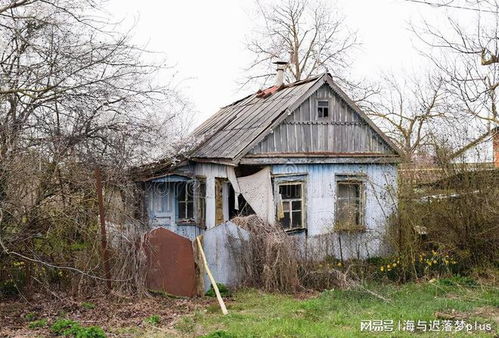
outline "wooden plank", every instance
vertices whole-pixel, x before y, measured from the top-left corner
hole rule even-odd
[[[200,240],[200,236],[199,235],[196,239],[203,263],[211,283],[216,295],[219,304],[221,308],[223,314],[226,315],[228,314],[225,304],[222,298],[214,277],[213,276],[210,269],[209,268],[203,248]]]
[[[247,165],[260,165],[283,164],[293,163],[296,164],[365,164],[388,163],[400,163],[400,158],[390,156],[384,157],[380,156],[368,157],[332,157],[334,156],[326,157],[292,157],[286,156],[284,157],[261,157],[263,158],[246,157],[241,159],[240,164]]]

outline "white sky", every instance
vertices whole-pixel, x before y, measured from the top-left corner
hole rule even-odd
[[[171,64],[175,65],[179,73],[179,78],[186,79],[182,83],[182,91],[193,103],[196,110],[195,125],[200,123],[223,106],[249,93],[250,88],[239,90],[238,80],[241,80],[244,67],[248,65],[251,59],[245,48],[246,38],[251,35],[253,24],[251,19],[254,6],[254,0],[169,1],[135,0],[109,0],[108,11],[117,19],[124,19],[123,28],[134,24],[134,42],[151,50],[164,53]],[[407,28],[410,21],[418,21],[422,16],[435,23],[445,18],[446,10],[400,0],[337,0],[335,5],[344,14],[349,28],[358,32],[362,47],[356,54],[352,68],[352,76],[373,77],[384,71],[403,72],[414,72],[423,67],[425,62],[414,46],[417,42],[414,36]],[[462,10],[455,10],[454,15],[470,15]]]

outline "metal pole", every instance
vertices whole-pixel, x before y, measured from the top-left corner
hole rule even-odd
[[[109,254],[107,248],[107,237],[105,225],[104,203],[103,196],[102,183],[101,172],[99,168],[96,168],[95,171],[96,187],[98,200],[99,216],[101,228],[101,255],[103,260],[106,280],[108,290],[112,290],[111,278],[111,274],[109,264]]]

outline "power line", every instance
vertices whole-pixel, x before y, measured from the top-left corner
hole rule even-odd
[[[468,10],[479,12],[485,12],[489,13],[496,14],[499,12],[497,10],[495,11],[470,7],[455,5],[451,5],[450,3],[444,4],[437,3],[421,0],[406,0],[404,1],[415,3],[428,5],[432,7],[438,7],[436,8],[444,7],[457,9]]]

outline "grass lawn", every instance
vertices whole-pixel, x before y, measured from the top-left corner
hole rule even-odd
[[[438,320],[462,320],[473,325],[475,321],[483,324],[488,323],[492,325],[492,332],[473,332],[479,336],[494,336],[497,332],[499,317],[499,291],[498,287],[484,286],[466,287],[459,285],[448,285],[440,280],[433,283],[407,284],[400,286],[388,285],[369,288],[389,299],[387,303],[363,291],[326,291],[314,296],[300,299],[287,295],[262,293],[256,290],[238,291],[228,303],[229,316],[222,316],[217,305],[211,305],[181,319],[175,326],[175,330],[179,335],[192,336],[205,335],[209,337],[321,337],[387,336],[400,337],[415,336],[415,334],[398,330],[398,321],[413,320],[429,321]],[[394,320],[394,332],[360,332],[361,320]],[[416,336],[429,337],[440,335],[436,332],[420,332]],[[469,336],[469,333],[459,332],[451,336]],[[450,336],[450,332],[441,332],[440,336]]]

